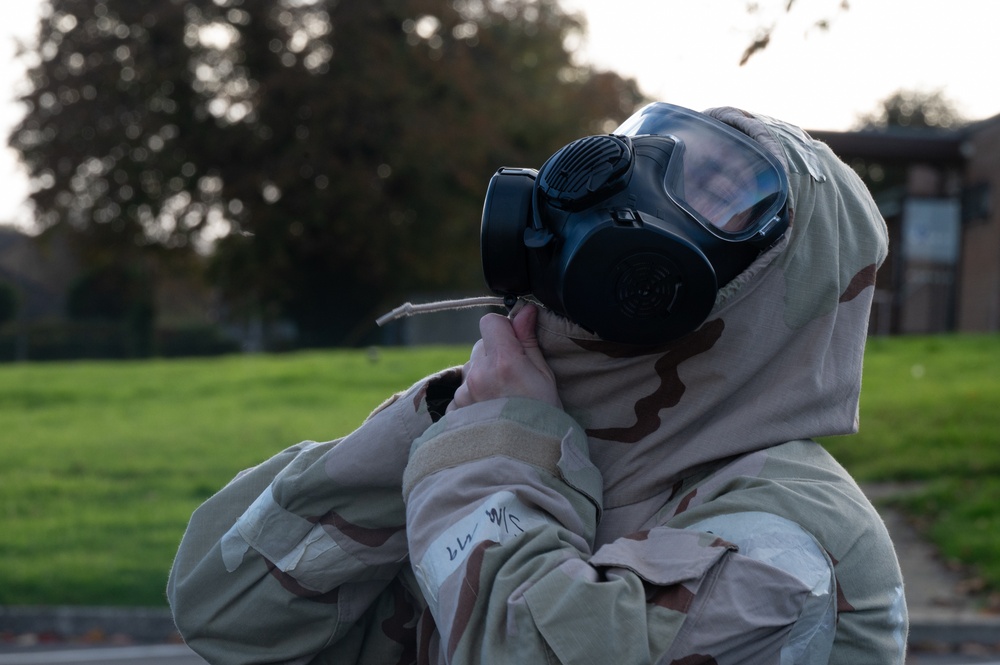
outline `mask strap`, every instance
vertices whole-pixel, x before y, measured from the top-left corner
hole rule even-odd
[[[380,327],[399,319],[419,314],[468,309],[479,307],[507,307],[509,317],[515,313],[524,302],[513,296],[482,296],[451,300],[446,300],[420,304],[405,303],[376,319],[376,324]]]

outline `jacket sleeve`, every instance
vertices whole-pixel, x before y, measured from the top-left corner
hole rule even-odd
[[[516,398],[479,403],[452,412],[415,441],[404,479],[410,561],[440,633],[440,658],[451,663],[561,662],[566,663],[778,663],[790,639],[817,627],[796,625],[802,618],[812,620],[817,602],[832,609],[831,579],[817,592],[815,584],[757,557],[743,556],[733,544],[705,531],[659,526],[592,549],[601,505],[601,475],[589,461],[586,434],[567,414],[538,402]],[[832,626],[821,638],[832,642]]]
[[[430,380],[382,405],[360,428],[342,440],[324,443],[307,442],[290,448],[257,467],[242,473],[194,512],[176,555],[166,590],[178,630],[190,646],[212,664],[307,663],[322,653],[322,661],[355,662],[369,641],[363,639],[366,621],[391,619],[398,606],[391,597],[401,592],[389,588],[408,556],[401,491],[402,476],[412,440],[433,422],[426,403]]]

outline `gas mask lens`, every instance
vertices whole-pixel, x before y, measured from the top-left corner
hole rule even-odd
[[[676,144],[667,172],[665,186],[671,199],[705,225],[727,238],[740,239],[756,233],[781,213],[786,202],[787,187],[780,164],[742,133],[706,116],[664,103],[653,103],[640,110],[617,129],[614,134],[629,136],[657,135],[673,137]]]

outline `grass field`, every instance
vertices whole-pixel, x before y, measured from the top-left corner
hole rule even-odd
[[[238,472],[303,439],[328,440],[350,432],[381,401],[429,372],[467,359],[467,349],[426,349],[419,352],[380,350],[376,363],[364,350],[265,356],[238,356],[204,360],[8,365],[0,368],[0,605],[69,604],[163,606],[167,571],[191,511]]]
[[[908,512],[948,559],[974,566],[987,590],[1000,593],[1000,336],[968,336],[875,338],[868,343],[861,403],[861,426],[859,435],[825,441],[828,448],[859,479],[865,481],[913,481],[917,487],[893,502]]]
[[[192,509],[241,470],[302,439],[327,440],[349,432],[385,397],[435,369],[465,361],[467,348],[414,350],[339,351],[194,360],[1,365],[0,374],[0,605],[68,604],[162,606],[167,570]],[[950,557],[976,564],[991,587],[1000,590],[1000,350],[1000,337],[877,338],[869,344],[860,435],[824,442],[860,480],[918,481],[920,490],[907,495],[904,506],[915,513]]]

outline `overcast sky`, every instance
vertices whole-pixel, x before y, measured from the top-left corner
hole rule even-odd
[[[599,66],[636,78],[646,95],[695,109],[731,105],[774,116],[810,129],[849,130],[860,114],[874,110],[880,101],[899,89],[940,90],[968,119],[982,119],[1000,113],[1000,94],[995,69],[1000,60],[1000,0],[848,0],[848,10],[840,9],[845,0],[798,0],[788,15],[783,10],[789,0],[756,0],[757,14],[748,13],[749,0],[562,0],[563,6],[583,13],[588,23],[588,39],[582,46],[581,56]],[[22,112],[14,102],[23,74],[14,61],[13,37],[29,38],[34,32],[40,0],[0,0],[0,131],[5,138]],[[28,220],[23,204],[28,189],[15,157],[4,143],[0,151],[0,221]],[[777,24],[770,45],[740,68],[739,58],[761,25]],[[820,19],[830,19],[829,30],[819,30],[812,26]]]
[[[588,60],[637,79],[646,94],[698,110],[727,104],[777,117],[810,129],[846,130],[853,126],[858,115],[875,109],[880,101],[900,89],[940,90],[971,120],[1000,114],[1000,87],[996,83],[996,66],[1000,61],[1000,3],[996,0],[798,0],[787,15],[784,10],[788,0],[756,0],[757,14],[747,13],[748,0],[563,0],[563,6],[581,9],[589,23],[589,40],[585,46]],[[740,68],[739,59],[761,25],[776,24],[771,43]],[[819,19],[831,20],[826,31],[813,27]]]
[[[8,223],[20,220],[26,223],[29,219],[28,212],[22,208],[28,192],[25,178],[17,160],[16,153],[7,147],[7,138],[12,127],[23,115],[23,111],[14,101],[21,89],[24,71],[15,61],[15,38],[29,38],[34,32],[38,16],[39,0],[0,0],[0,135],[4,139],[0,147],[0,223]]]

